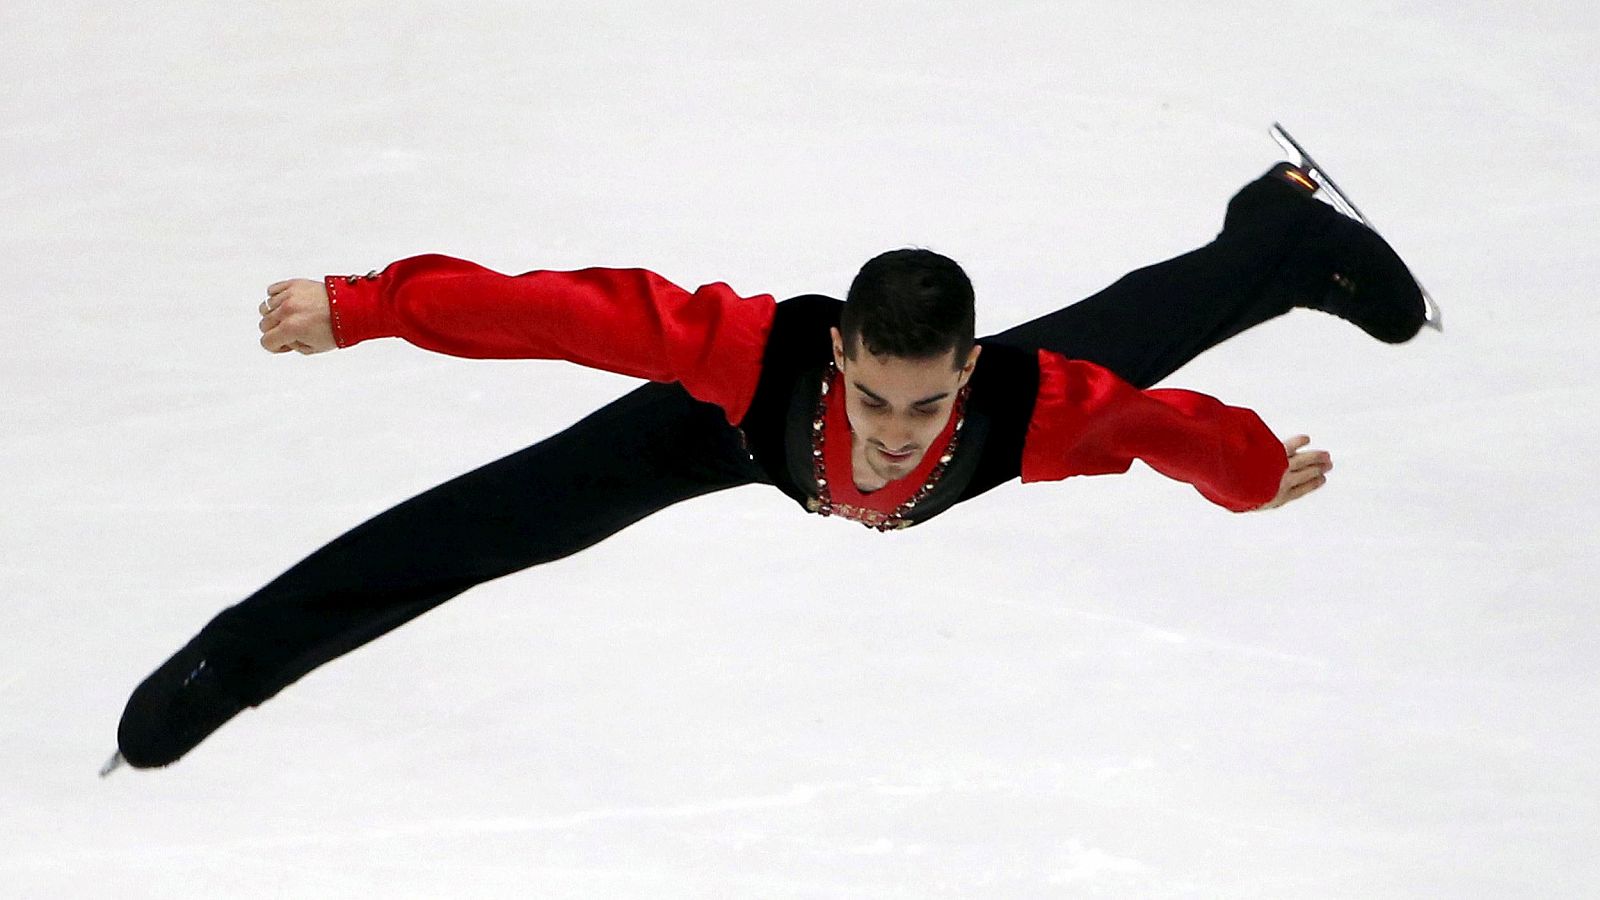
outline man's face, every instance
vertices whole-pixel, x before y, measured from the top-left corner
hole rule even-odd
[[[957,368],[954,349],[935,357],[919,359],[874,355],[858,346],[853,359],[846,355],[841,332],[836,328],[832,329],[835,363],[843,374],[847,414],[852,427],[858,460],[863,459],[875,474],[888,481],[910,475],[947,423],[957,394],[971,376],[981,348],[974,346],[963,365]]]

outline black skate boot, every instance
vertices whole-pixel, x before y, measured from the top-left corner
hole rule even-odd
[[[1351,320],[1378,339],[1395,344],[1408,340],[1423,326],[1442,332],[1442,313],[1438,305],[1372,223],[1328,173],[1280,123],[1273,123],[1268,133],[1296,163],[1280,163],[1270,174],[1320,197],[1360,227],[1340,223],[1331,228],[1330,241],[1338,246],[1330,254],[1335,265],[1330,277],[1338,290],[1329,293],[1315,286],[1313,291],[1322,293],[1322,300],[1307,305]],[[1420,298],[1421,312],[1416,312],[1414,296]]]
[[[1345,318],[1379,341],[1398,344],[1412,339],[1429,319],[1424,293],[1404,263],[1383,238],[1365,224],[1314,198],[1321,187],[1309,169],[1282,161],[1238,193],[1229,203],[1223,232],[1248,241],[1275,241],[1293,235],[1273,282],[1287,306],[1313,309]]]
[[[1332,314],[1351,322],[1379,341],[1396,344],[1411,340],[1428,321],[1426,299],[1417,281],[1389,244],[1371,228],[1330,210],[1325,226],[1307,235],[1286,267],[1289,281],[1303,292],[1302,306]]]
[[[117,731],[120,755],[129,765],[139,768],[161,767],[175,762],[244,708],[227,677],[227,657],[217,652],[226,644],[203,631],[136,687],[125,708]]]

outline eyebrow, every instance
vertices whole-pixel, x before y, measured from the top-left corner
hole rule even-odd
[[[947,398],[951,393],[947,391],[912,402],[911,406],[922,406]],[[852,381],[853,385],[860,391],[872,399],[882,403],[888,404],[887,400],[866,387],[858,381]]]

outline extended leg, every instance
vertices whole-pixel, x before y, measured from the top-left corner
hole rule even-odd
[[[717,408],[694,400],[676,385],[648,384],[549,439],[438,486],[367,521],[317,551],[241,603],[224,611],[133,693],[118,731],[123,756],[134,766],[169,765],[245,706],[257,705],[314,668],[369,641],[482,582],[576,552],[671,504],[758,478]]]
[[[1043,348],[1103,365],[1138,387],[1150,387],[1210,347],[1296,307],[1324,309],[1346,315],[1342,304],[1356,285],[1344,272],[1358,273],[1375,313],[1382,318],[1373,329],[1366,320],[1357,322],[1382,340],[1401,341],[1415,333],[1422,320],[1421,299],[1403,265],[1373,233],[1318,201],[1276,169],[1245,187],[1230,201],[1222,232],[1210,245],[1133,272],[1087,299],[999,334],[992,340],[1030,348]],[[1385,277],[1398,264],[1404,285],[1391,285],[1373,275],[1374,259],[1382,263]]]

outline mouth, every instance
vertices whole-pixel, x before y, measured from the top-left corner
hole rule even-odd
[[[915,447],[898,453],[891,452],[880,446],[875,448],[881,456],[893,463],[902,463],[909,462],[914,456],[916,451]]]

